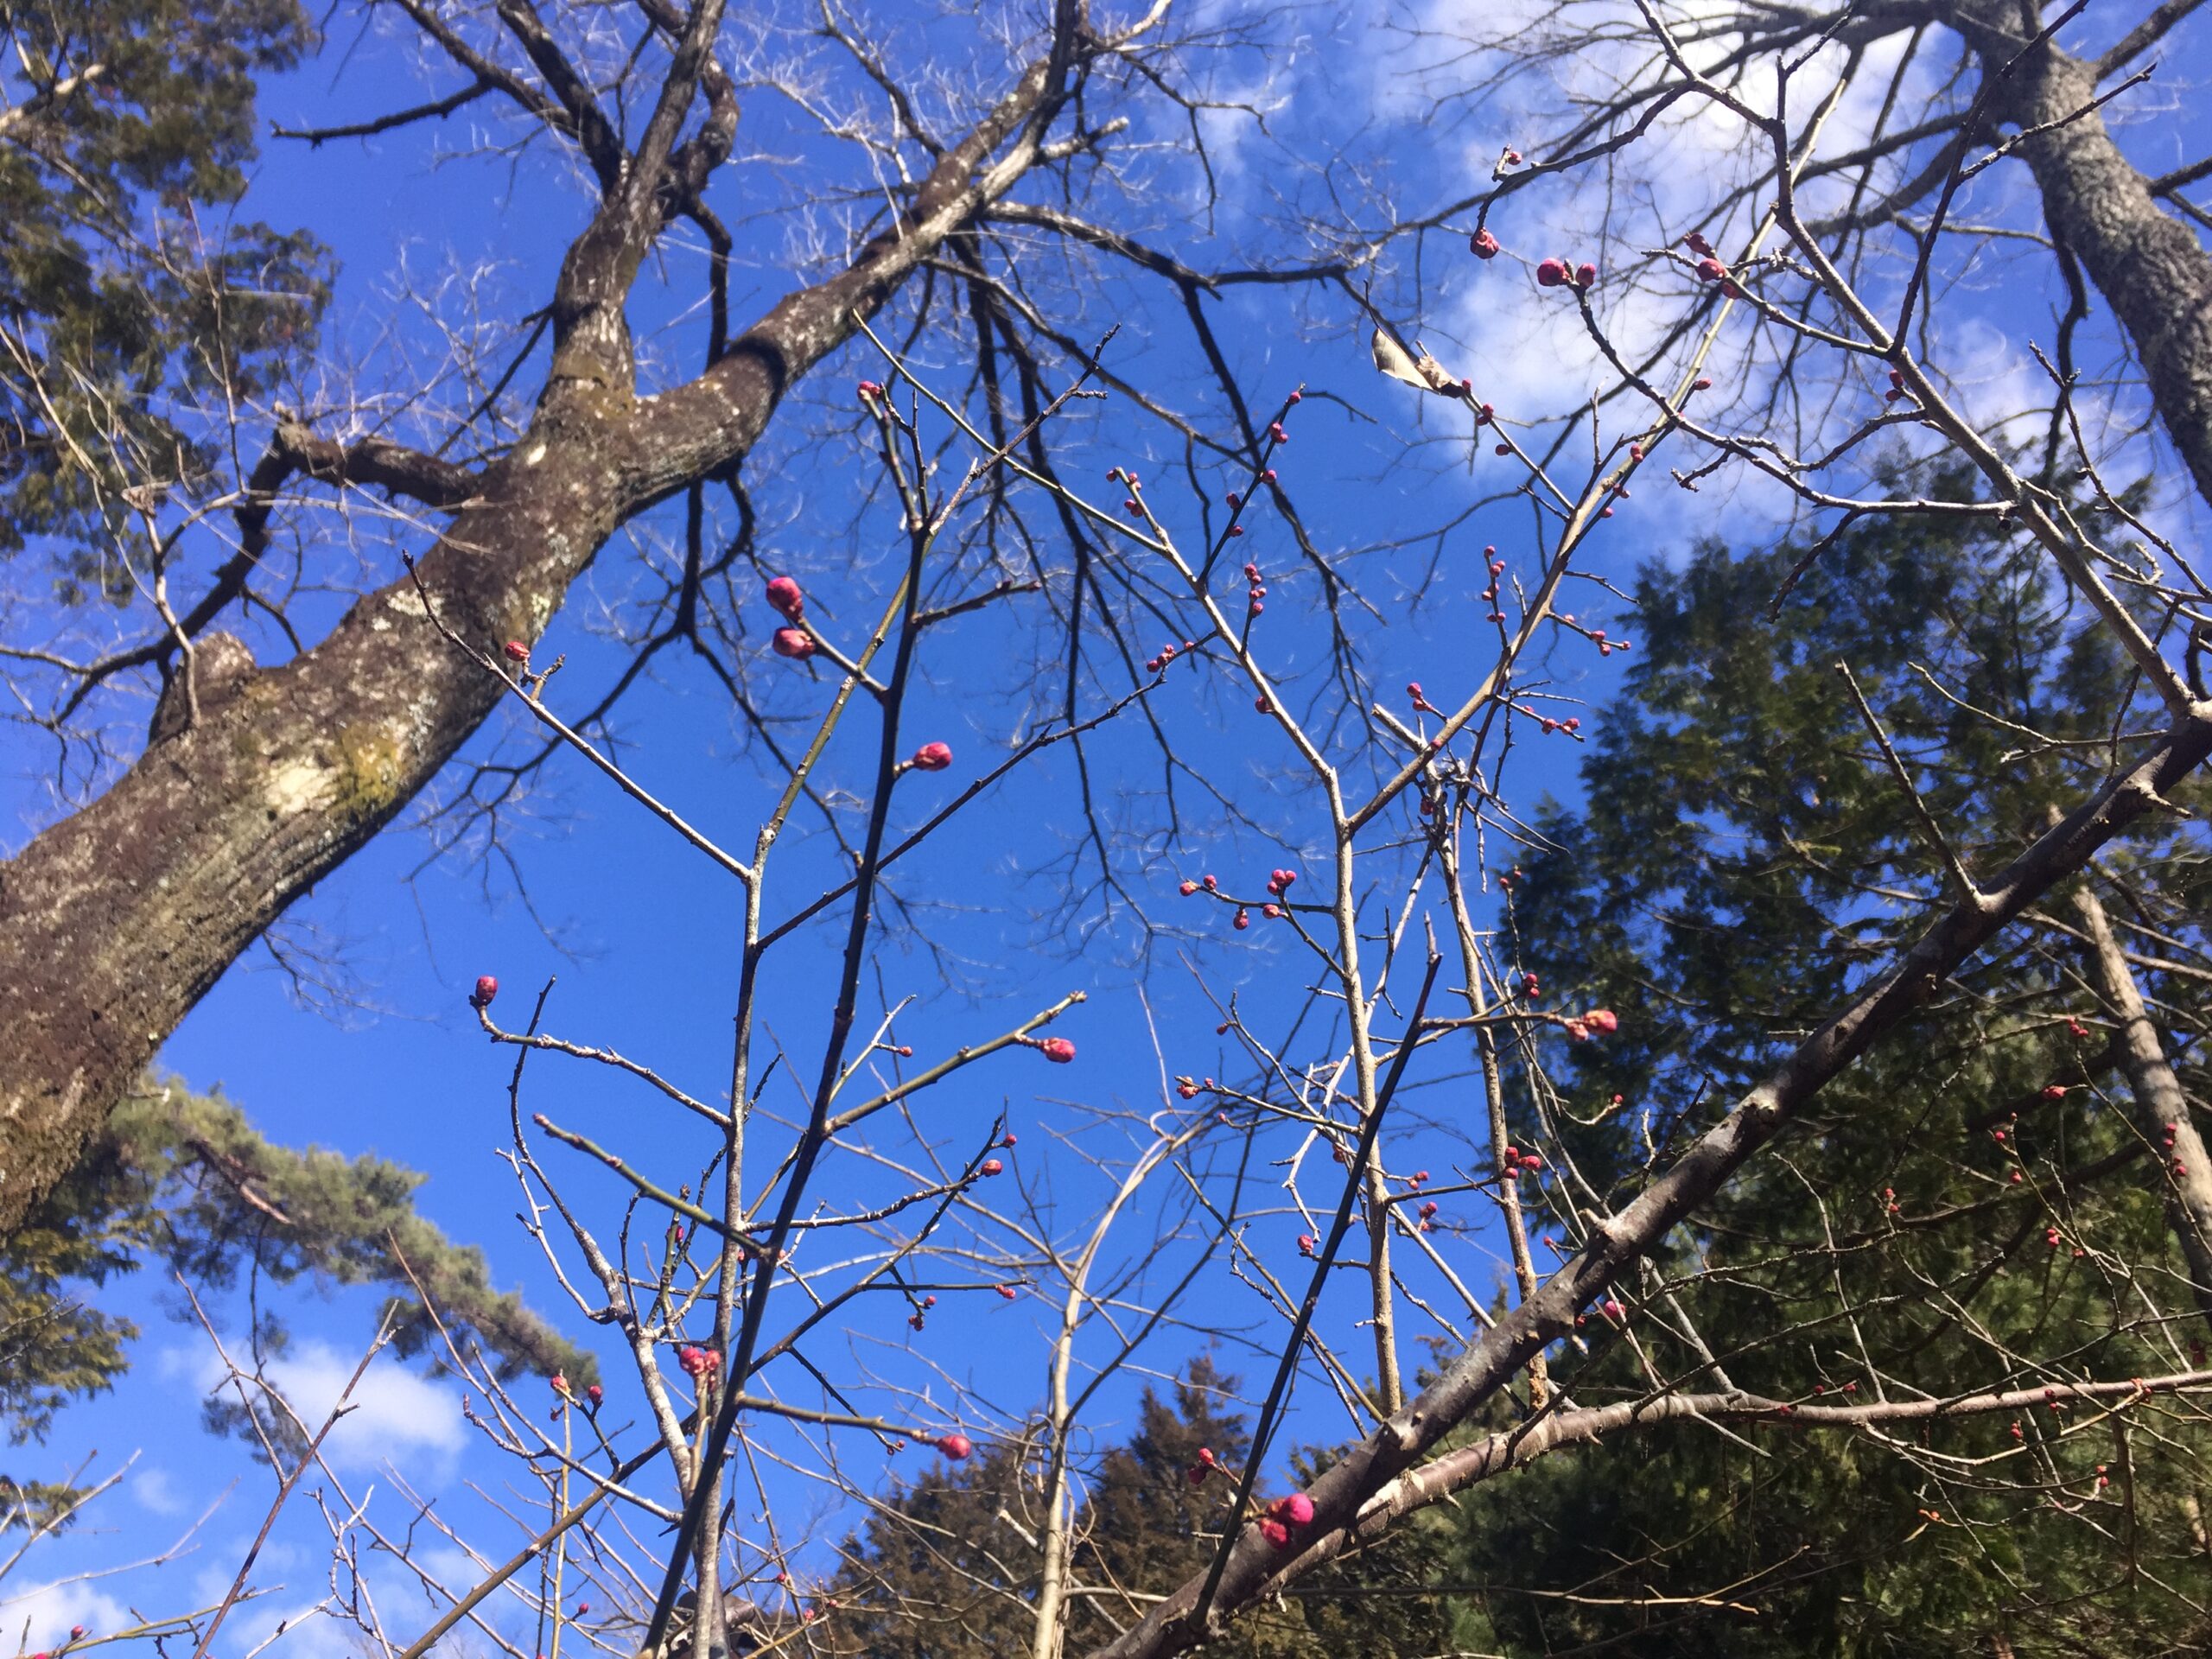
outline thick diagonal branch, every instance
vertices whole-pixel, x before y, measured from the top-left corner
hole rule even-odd
[[[2212,1174],[2204,1142],[2192,1122],[2185,1096],[2126,960],[2094,891],[2085,885],[2074,898],[2090,941],[2088,953],[2093,978],[2120,1030],[2123,1068],[2138,1107],[2143,1130],[2164,1154],[2162,1172],[2171,1221],[2189,1269],[2193,1296],[2209,1320],[2212,1319]]]
[[[1551,1344],[1572,1333],[1576,1315],[1605,1291],[1618,1275],[1703,1206],[1826,1085],[1883,1035],[1906,1021],[1939,992],[1945,980],[2039,896],[2082,868],[2101,846],[2164,802],[2169,791],[2212,754],[2212,707],[2200,706],[2178,722],[2162,743],[2044,835],[1984,887],[1980,902],[1961,901],[1824,1025],[1628,1206],[1595,1228],[1589,1245],[1463,1353],[1429,1387],[1338,1461],[1309,1488],[1317,1538],[1352,1525],[1370,1502],[1408,1472]],[[1281,1559],[1255,1527],[1248,1527],[1231,1554],[1205,1618],[1197,1612],[1205,1579],[1192,1577],[1114,1642],[1097,1650],[1097,1659],[1163,1659],[1206,1642],[1236,1611],[1275,1586]]]
[[[1069,93],[1067,78],[1048,60],[1038,61],[921,183],[907,211],[830,278],[784,299],[697,383],[645,403],[602,348],[623,346],[619,267],[598,263],[581,310],[590,340],[564,338],[531,426],[505,457],[464,483],[469,494],[418,566],[421,587],[406,578],[362,598],[320,644],[283,666],[252,674],[207,718],[147,754],[94,803],[43,832],[0,869],[0,1230],[8,1230],[63,1174],[168,1035],[218,976],[288,906],[388,824],[492,712],[501,687],[431,626],[427,606],[459,637],[479,645],[537,639],[601,546],[628,518],[739,461],[758,440],[793,381],[839,346],[981,206],[1003,194],[1038,161],[1044,127]],[[297,464],[309,472],[328,461],[351,480],[397,484],[398,472],[371,476],[373,450],[353,445],[345,463],[309,445]],[[563,282],[607,256],[602,213],[564,265]]]

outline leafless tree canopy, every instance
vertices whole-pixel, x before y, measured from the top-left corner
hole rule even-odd
[[[424,98],[365,124],[285,136],[331,143],[442,123],[582,221],[553,271],[415,274],[415,321],[287,405],[202,411],[230,435],[228,470],[177,474],[117,422],[104,500],[130,599],[11,626],[6,656],[24,741],[48,745],[52,824],[0,868],[0,1222],[19,1217],[67,1167],[163,1036],[296,898],[415,804],[438,852],[505,857],[508,820],[556,760],[651,816],[702,882],[743,895],[731,1069],[712,1089],[619,1052],[518,987],[477,1002],[512,1051],[508,1159],[526,1224],[582,1317],[620,1337],[645,1420],[618,1444],[565,1393],[550,1432],[457,1344],[485,1431],[543,1506],[472,1586],[438,1583],[301,1423],[273,1459],[278,1506],[318,1469],[340,1579],[365,1642],[411,1659],[522,1605],[559,1629],[563,1566],[589,1558],[639,1650],[835,1643],[834,1605],[800,1600],[762,1461],[801,1469],[855,1512],[875,1501],[845,1448],[1020,1448],[1030,1519],[1008,1530],[1025,1639],[1039,1659],[1063,1650],[1072,1605],[1113,1607],[1112,1659],[1184,1652],[1415,1513],[1544,1458],[1691,1419],[1718,1432],[1857,1436],[1901,1458],[1937,1422],[2025,1410],[2195,1427],[2212,1374],[2212,1166],[2186,1084],[2202,1020],[2145,988],[2212,975],[2201,913],[2138,897],[2128,858],[2199,862],[2210,611],[2186,530],[2212,499],[2212,223],[2191,161],[2152,175],[2113,137],[2195,4],[2135,8],[2126,19],[1950,0],[1829,9],[1565,0],[1469,23],[1454,6],[1374,14],[1058,2],[971,15],[395,3]],[[1946,791],[1968,764],[1895,736],[1846,663],[1834,693],[1861,728],[1911,856],[1862,894],[1873,944],[1832,1004],[1755,1058],[1625,1179],[1600,1178],[1562,1150],[1566,1055],[1615,1033],[1608,1009],[1560,1003],[1522,958],[1503,867],[1541,844],[1509,765],[1517,746],[1579,729],[1561,660],[1633,650],[1571,596],[1643,497],[1678,496],[1693,535],[1790,526],[1807,549],[1775,606],[1848,534],[1875,524],[2005,539],[2110,665],[2112,728],[2063,739],[1973,702],[1957,664],[1926,679],[2071,791],[2002,837]],[[2155,1154],[2094,1173],[2154,1197],[2177,1268],[2102,1255],[2115,1329],[2163,1357],[2111,1376],[1974,1325],[1977,1287],[1930,1290],[1978,1334],[1940,1395],[1877,1378],[1855,1399],[1770,1398],[1711,1307],[1689,1240],[1825,1089],[1904,1032],[1993,1049],[2050,1027],[1966,984],[2002,953],[2094,1002],[2104,1057],[2088,1067]],[[1214,998],[1238,1075],[1114,1089],[1055,1150],[1106,1195],[1078,1226],[1016,1178],[1006,1121],[931,1118],[931,1091],[1077,1051],[1079,990],[1000,982],[962,1046],[918,1053],[872,946],[888,929],[927,936],[909,870],[957,861],[1005,779],[1065,761],[1084,829],[1052,874],[1053,921],[1136,935],[1186,925],[1160,911],[1163,868],[1233,941],[1259,929],[1297,963],[1280,1007],[1230,997],[1200,964],[1174,995]],[[1263,1509],[1262,1452],[1227,1476],[1207,1567],[1179,1586],[1085,1580],[1075,1534],[1090,1413],[1161,1338],[1223,1323],[1195,1287],[1231,1271],[1268,1314],[1256,1437],[1263,1450],[1294,1382],[1335,1401],[1342,1454],[1296,1498]],[[939,1294],[1037,1299],[1042,1396],[986,1425],[984,1403],[889,1361],[830,1376],[830,1334],[895,1301],[918,1331]],[[735,710],[772,802],[741,844],[715,836],[658,791],[620,718],[640,689],[681,664]],[[1386,423],[1411,435],[1377,495],[1411,498],[1418,530],[1327,530],[1288,460],[1319,418]],[[683,1116],[698,1154],[680,1169],[557,1121],[528,1099],[546,1065],[592,1066]],[[988,765],[955,764],[910,712],[979,618],[1018,661],[978,684],[1012,739]],[[839,445],[849,493],[808,502],[815,563],[765,557],[761,461]],[[623,648],[608,683],[580,689],[536,647],[611,547],[625,563],[596,624]],[[1283,63],[1353,27],[1375,111],[1309,136]],[[836,995],[802,1035],[765,1024],[787,940],[812,929],[834,944]],[[1418,615],[1465,642],[1450,691],[1396,684],[1386,641]],[[1199,874],[1220,823],[1313,850],[1264,880]],[[1356,384],[1301,385],[1236,330],[1372,355]],[[1273,756],[1256,779],[1211,764],[1184,721],[1257,729]],[[447,1611],[420,1630],[359,1592],[396,1560]],[[1503,1300],[1433,1193],[1480,1205],[1501,1242]],[[2050,312],[2001,378],[1971,355],[1991,316]],[[1632,1354],[1643,1386],[1585,1398],[1576,1376],[1593,1349]],[[830,890],[785,874],[801,828],[839,849]],[[1101,451],[1103,409],[1142,423],[1157,460]],[[1802,1242],[1816,1263],[1904,1247],[1872,1231]],[[1960,1106],[1969,1129],[2000,1131],[2041,1096]],[[1141,781],[1095,767],[1102,733],[1145,753]],[[1300,1255],[1259,1248],[1252,1223],[1294,1211]],[[1478,554],[1471,519],[1508,506],[1526,529]],[[232,1383],[273,1424],[287,1408],[241,1363]],[[857,365],[857,391],[798,389],[830,361]]]

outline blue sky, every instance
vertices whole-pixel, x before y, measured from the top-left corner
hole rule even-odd
[[[222,1086],[276,1140],[379,1153],[429,1173],[422,1208],[580,1338],[589,1335],[522,1229],[503,1144],[510,1052],[487,1048],[463,1001],[478,973],[497,974],[509,1020],[550,977],[549,1029],[638,1057],[710,1100],[726,1080],[740,896],[734,885],[581,766],[561,763],[513,842],[519,874],[458,853],[429,863],[423,834],[390,832],[300,906],[287,928],[329,949],[347,999],[310,1007],[261,950],[229,973],[167,1045],[162,1063],[194,1087]],[[1065,860],[1081,840],[1074,765],[1065,747],[1016,774],[901,871],[894,886],[931,906],[880,944],[863,998],[917,998],[897,1027],[920,1060],[1001,1031],[1073,989],[1090,1000],[1057,1026],[1081,1051],[1065,1071],[1014,1050],[926,1097],[918,1132],[957,1161],[1001,1111],[1021,1141],[1009,1172],[1058,1237],[1072,1236],[1105,1192],[1093,1158],[1127,1157],[1128,1114],[1175,1107],[1166,1075],[1240,1072],[1215,1027],[1232,992],[1259,1030],[1286,1028],[1312,975],[1280,933],[1234,934],[1173,887],[1204,870],[1253,890],[1278,863],[1323,879],[1323,825],[1287,743],[1220,675],[1192,665],[1171,676],[1154,708],[1186,763],[1250,815],[1239,825],[1181,782],[1182,831],[1123,849],[1116,871],[1166,931],[1143,941],[1124,907],[1065,904]],[[1341,294],[1242,289],[1212,308],[1255,408],[1308,385],[1281,467],[1317,543],[1332,551],[1370,546],[1472,512],[1443,542],[1370,553],[1349,567],[1379,613],[1357,624],[1374,682],[1398,709],[1408,679],[1441,702],[1484,665],[1468,625],[1485,543],[1528,569],[1526,508],[1478,505],[1502,477],[1459,444],[1403,448],[1406,436],[1457,432],[1367,367],[1363,324]],[[325,236],[343,261],[335,334],[372,387],[429,338],[395,276],[493,266],[514,309],[535,304],[582,201],[548,162],[455,158],[460,126],[440,134],[266,150],[247,211]],[[235,1479],[193,1554],[130,1580],[54,1590],[35,1605],[35,1632],[177,1605],[229,1573],[268,1501],[267,1473],[197,1426],[207,1349],[153,1272],[113,1293],[147,1327],[138,1366],[115,1395],[65,1414],[48,1444],[10,1465],[52,1476],[99,1447],[102,1468],[136,1451],[139,1464],[86,1529],[48,1552],[52,1576],[155,1552]],[[1271,66],[1231,53],[1215,73],[1282,96],[1269,138],[1218,117],[1224,200],[1209,232],[1183,156],[1147,156],[1131,211],[1201,266],[1268,245],[1285,200],[1318,187],[1287,159],[1343,146],[1389,160],[1389,188],[1419,204],[1464,188],[1469,161],[1521,136],[1507,105],[1429,121],[1377,66],[1404,45],[1352,6]],[[747,474],[760,497],[765,564],[798,572],[834,635],[856,641],[881,594],[897,533],[866,470],[819,435],[850,417],[852,381],[881,366],[858,346],[807,385]],[[818,1357],[929,1397],[908,1414],[989,1433],[1019,1422],[1044,1387],[1041,1302],[949,1294],[918,1336],[887,1298]],[[1405,275],[1382,301],[1513,417],[1572,407],[1592,385],[1589,355],[1536,316],[1524,272],[1473,266],[1446,237],[1430,245],[1417,317]],[[969,618],[936,635],[905,732],[953,745],[955,769],[900,783],[899,821],[946,800],[1041,711],[1026,690],[1052,647],[1033,610]],[[672,660],[621,718],[624,759],[690,822],[744,854],[772,790],[713,679]],[[356,1481],[404,1479],[506,1542],[472,1484],[508,1478],[464,1422],[456,1389],[387,1363],[336,1459]],[[785,251],[805,223],[789,201],[810,168],[857,169],[768,92],[748,97],[728,214],[741,240],[732,316],[755,315],[789,279]],[[532,1062],[526,1103],[677,1181],[706,1156],[700,1126],[605,1071],[546,1057]],[[358,119],[421,95],[402,50],[345,19],[326,54],[269,89],[264,113],[283,124]],[[1590,570],[1618,583],[1700,534],[1770,534],[1777,504],[1754,487],[1684,499],[1648,485],[1598,537]],[[1066,290],[1065,327],[1079,337],[1120,320],[1116,369],[1188,407],[1202,407],[1187,326],[1162,295],[1120,283]],[[1117,399],[1062,434],[1069,474],[1111,505],[1108,466],[1137,464],[1161,516],[1194,541],[1198,518],[1173,434]],[[2044,296],[1989,267],[1964,273],[1947,336],[1998,408],[2025,336],[2049,333]],[[636,568],[619,543],[575,593],[538,654],[569,653],[555,702],[581,708],[620,671],[622,652],[589,624],[621,609]],[[1240,547],[1269,570],[1268,643],[1300,697],[1325,691],[1313,579],[1298,573],[1281,526],[1262,515]],[[764,1027],[810,1078],[843,924],[835,912],[779,955]],[[302,1395],[327,1395],[359,1352],[376,1296],[283,1294]],[[1459,1065],[1440,1060],[1414,1094],[1394,1166],[1465,1165],[1476,1099]],[[1090,786],[1103,811],[1133,823],[1158,817],[1156,751],[1132,718],[1091,744]],[[1189,1314],[1230,1333],[1227,1362],[1256,1384],[1271,1322],[1247,1285],[1210,1271]],[[297,1505],[265,1562],[287,1586],[245,1623],[259,1629],[321,1593],[321,1524]],[[687,362],[697,353],[694,270],[674,256],[671,289],[640,295],[639,332]],[[771,919],[834,880],[835,850],[810,828],[777,855]],[[1514,760],[1515,802],[1576,796],[1571,741],[1529,738]],[[2193,154],[2202,118],[2172,104],[2127,133],[2154,171]],[[1600,705],[1618,665],[1571,641],[1549,658],[1556,690]],[[1455,1269],[1480,1294],[1497,1279],[1497,1243],[1470,1199],[1450,1244]],[[818,1484],[782,1475],[774,1500],[818,1527],[804,1560],[818,1570],[839,1528]],[[819,710],[830,686],[766,658],[748,671],[781,715]],[[1598,209],[1564,194],[1514,224],[1519,246],[1586,232]],[[553,1147],[543,1156],[590,1212],[611,1219],[624,1189]],[[866,789],[874,728],[858,718],[830,760],[835,782]],[[828,1192],[856,1206],[893,1190],[887,1175],[853,1159],[832,1166]],[[1301,1389],[1293,1434],[1333,1439],[1347,1426],[1325,1386]],[[1299,1222],[1282,1212],[1252,1221],[1253,1248],[1290,1274]],[[1171,1202],[1136,1210],[1115,1250],[1141,1268]],[[37,821],[37,755],[10,766],[17,820]],[[1147,1367],[1171,1372],[1199,1339],[1175,1327],[1145,1351]],[[518,728],[502,717],[470,745],[469,759],[514,753]],[[1134,1385],[1110,1391],[1092,1427],[1104,1444],[1125,1419]],[[613,1413],[635,1417],[620,1355],[603,1347]],[[1349,1290],[1325,1314],[1334,1338],[1358,1353]],[[1983,208],[2018,213],[2019,181],[1998,174]],[[1155,111],[1132,137],[1173,144],[1175,128]],[[1619,607],[1595,588],[1567,607],[1611,619]],[[1440,574],[1427,603],[1407,599],[1433,558]],[[771,1085],[770,1112],[791,1109],[787,1077]],[[1169,1249],[1149,1265],[1156,1279],[1188,1258]]]

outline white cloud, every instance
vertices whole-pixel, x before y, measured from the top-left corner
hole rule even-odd
[[[33,1650],[57,1645],[67,1637],[73,1627],[80,1625],[94,1635],[136,1625],[139,1621],[119,1602],[83,1581],[47,1584],[0,1602],[0,1627],[10,1639],[21,1639]]]
[[[166,1471],[157,1467],[148,1467],[137,1473],[129,1483],[134,1498],[141,1506],[155,1515],[167,1516],[181,1513],[186,1506],[174,1480]]]
[[[465,1426],[459,1401],[451,1390],[419,1376],[396,1362],[379,1360],[365,1373],[347,1398],[348,1412],[324,1441],[325,1452],[334,1465],[375,1464],[425,1452],[445,1456],[459,1452],[465,1440]],[[319,1340],[305,1342],[267,1367],[267,1376],[311,1432],[320,1427],[343,1394],[359,1359]],[[217,1387],[225,1375],[219,1360],[209,1353],[194,1367],[202,1389]]]

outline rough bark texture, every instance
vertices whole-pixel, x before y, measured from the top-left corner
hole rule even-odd
[[[412,581],[404,578],[359,601],[325,640],[283,666],[228,677],[188,730],[174,717],[137,764],[96,802],[45,831],[0,869],[0,1231],[10,1229],[63,1173],[195,1001],[287,906],[391,821],[491,713],[503,688],[441,638]],[[480,645],[540,637],[573,582],[620,523],[685,486],[733,466],[756,442],[791,383],[842,343],[957,226],[1027,173],[1067,81],[1066,59],[1033,63],[993,111],[934,168],[900,220],[867,245],[845,270],[783,300],[696,381],[654,398],[635,396],[622,302],[663,218],[660,193],[632,180],[662,178],[673,129],[640,143],[640,166],[616,184],[564,262],[556,294],[553,370],[529,435],[480,476],[420,566],[422,587],[446,625]],[[293,472],[381,484],[429,499],[455,482],[383,445],[355,461],[296,431],[280,431],[278,478]]]
[[[2038,24],[2015,5],[1958,5],[1948,18],[1972,46],[1984,66],[1995,118],[2022,130],[2020,149],[2039,188],[2047,229],[2075,257],[2133,343],[2159,416],[2202,496],[2212,502],[2212,261],[2194,230],[2160,210],[2146,181],[2115,144],[2101,111],[2093,109],[2102,66],[2075,59],[2049,42],[2025,50]]]
[[[2212,1319],[2212,1163],[2191,1118],[2185,1096],[2125,957],[2095,893],[2085,886],[2075,897],[2089,938],[2091,975],[2122,1033],[2122,1061],[2149,1144],[2164,1153],[2161,1177],[2165,1187],[2170,1217],[2190,1270],[2192,1294],[2209,1319]]]

